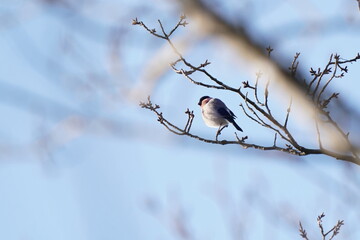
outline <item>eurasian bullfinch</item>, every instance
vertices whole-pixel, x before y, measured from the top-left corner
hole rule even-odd
[[[229,122],[230,124],[231,122],[238,131],[242,131],[242,130],[237,124],[234,119],[237,117],[234,114],[221,100],[216,98],[212,98],[208,96],[204,96],[199,99],[198,105],[201,107],[202,113],[202,117],[206,125],[210,127],[219,128],[218,131],[217,135],[219,135],[221,131],[224,127],[228,126]]]

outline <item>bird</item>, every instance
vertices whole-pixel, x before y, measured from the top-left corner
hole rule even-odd
[[[201,108],[202,113],[202,117],[206,125],[210,127],[218,128],[216,139],[218,135],[219,135],[223,128],[227,127],[229,123],[232,123],[235,128],[239,131],[243,131],[234,120],[236,117],[234,113],[226,106],[224,102],[219,99],[215,98],[212,98],[208,96],[202,96],[199,101],[198,104]]]

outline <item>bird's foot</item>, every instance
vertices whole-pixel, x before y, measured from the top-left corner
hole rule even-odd
[[[218,136],[221,135],[221,131],[228,126],[226,125],[224,126],[220,126],[216,134],[216,141],[218,141]]]

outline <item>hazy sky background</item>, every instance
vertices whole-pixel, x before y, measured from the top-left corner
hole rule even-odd
[[[186,122],[185,108],[195,111],[192,132],[213,139],[216,130],[207,127],[203,124],[197,102],[201,96],[208,95],[222,98],[238,117],[237,121],[251,141],[272,144],[271,134],[244,117],[237,98],[233,95],[192,85],[185,79],[171,70],[168,64],[174,60],[165,41],[153,37],[138,26],[131,26],[132,19],[136,17],[158,30],[157,19],[161,19],[169,30],[183,12],[176,1],[100,1],[94,0],[72,1],[18,1],[2,0],[0,7],[0,165],[0,239],[45,239],[230,239],[300,239],[297,223],[301,220],[311,239],[320,238],[315,218],[325,211],[324,225],[328,230],[341,218],[345,223],[338,239],[359,239],[358,223],[360,219],[359,168],[322,156],[297,157],[275,152],[265,152],[231,146],[210,145],[181,136],[175,136],[161,126],[152,113],[139,107],[138,103],[151,95],[154,102],[160,104],[164,115],[182,127]],[[274,48],[274,56],[290,63],[295,52],[301,52],[300,69],[324,67],[333,52],[345,58],[353,58],[359,52],[360,26],[360,12],[356,1],[258,1],[205,1],[234,23],[243,23],[257,41]],[[197,28],[190,17],[188,27],[179,29],[173,40],[182,45],[187,58],[197,64],[209,58],[209,70],[223,81],[240,87],[242,81],[255,79],[255,72],[246,71],[246,60],[238,60],[224,43],[218,40],[196,36]],[[331,84],[349,106],[357,109],[360,70],[359,63],[349,64],[349,75]],[[297,137],[304,139],[308,145],[316,144],[316,140],[306,119],[290,115],[289,126]],[[271,105],[276,113],[286,115],[287,100],[274,85]],[[220,137],[233,139],[234,128],[226,128]],[[358,125],[351,122],[345,127],[350,130]]]

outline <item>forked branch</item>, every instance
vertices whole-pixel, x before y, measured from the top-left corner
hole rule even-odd
[[[324,229],[322,222],[322,220],[325,216],[325,214],[323,213],[317,217],[317,223],[321,234],[322,240],[330,240],[334,239],[335,236],[339,234],[341,227],[342,226],[344,225],[344,221],[342,220],[338,220],[338,221],[330,230],[326,231]],[[300,235],[303,239],[308,240],[309,240],[306,230],[303,227],[300,221],[299,223],[299,229]]]

